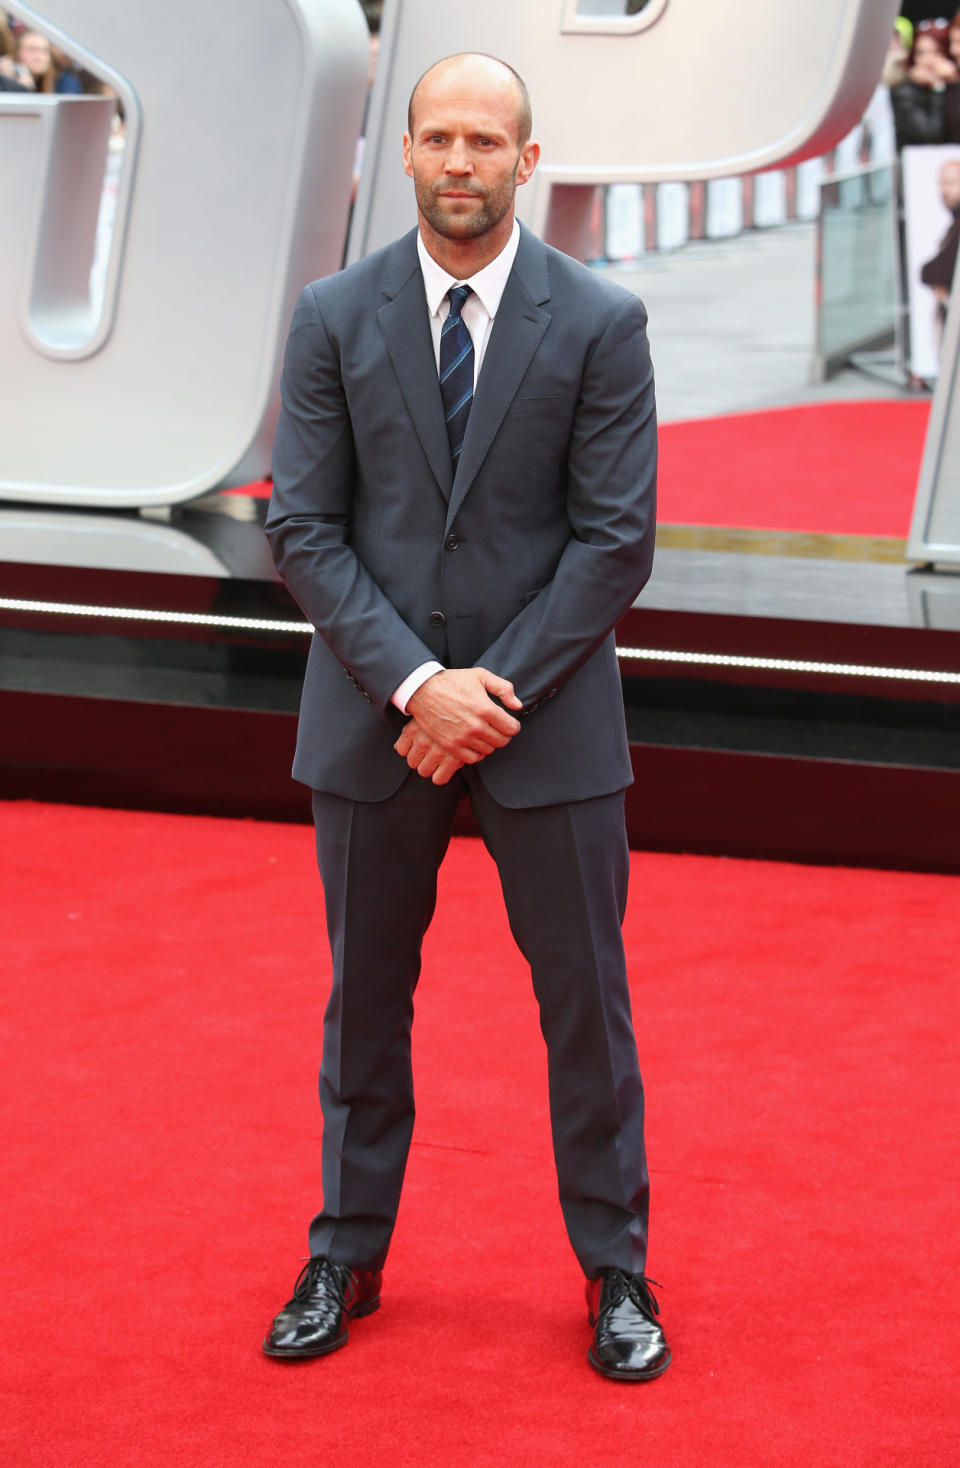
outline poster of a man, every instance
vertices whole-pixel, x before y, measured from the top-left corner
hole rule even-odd
[[[946,309],[954,274],[960,238],[960,160],[949,160],[941,166],[939,176],[940,195],[945,208],[951,212],[951,223],[940,243],[937,253],[922,266],[920,275],[922,283],[933,290],[937,303],[937,320],[941,330],[946,318]]]
[[[938,377],[941,343],[960,240],[960,148],[956,145],[905,148],[902,155],[908,300],[910,331],[910,370],[915,376],[928,380]]]

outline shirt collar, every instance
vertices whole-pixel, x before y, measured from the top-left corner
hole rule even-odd
[[[489,317],[494,318],[515,259],[519,243],[519,225],[514,218],[513,229],[507,243],[497,256],[474,275],[462,280],[449,274],[431,257],[418,231],[417,247],[428,307],[431,316],[435,315],[451,286],[458,284],[469,284]]]

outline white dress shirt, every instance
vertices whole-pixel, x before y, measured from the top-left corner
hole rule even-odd
[[[473,293],[464,304],[461,315],[473,341],[476,385],[492,326],[516,255],[519,242],[519,227],[515,219],[509,241],[496,257],[472,276],[462,280],[448,274],[431,256],[418,233],[417,245],[438,371],[442,327],[450,308],[448,292],[454,285],[469,285]],[[410,697],[433,674],[444,669],[439,662],[431,660],[414,669],[395,691],[391,700],[404,714]]]

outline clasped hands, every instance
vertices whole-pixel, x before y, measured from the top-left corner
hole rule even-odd
[[[504,747],[521,728],[521,724],[506,709],[522,709],[522,701],[516,696],[512,683],[481,667],[449,669],[434,673],[410,697],[406,709],[411,716],[394,746],[397,753],[422,777],[438,785],[446,784],[463,765],[477,763],[497,748]]]

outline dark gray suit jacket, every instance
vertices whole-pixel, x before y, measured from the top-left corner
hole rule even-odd
[[[524,705],[521,733],[477,767],[492,796],[510,808],[585,799],[624,788],[632,779],[612,630],[651,572],[655,518],[656,438],[653,380],[641,302],[525,231],[488,341],[457,473],[453,478],[415,232],[340,273],[306,286],[297,305],[286,350],[267,530],[280,574],[319,634],[313,638],[303,692],[294,777],[317,789],[365,802],[386,799],[409,773],[392,745],[405,721],[388,700],[405,677],[428,658],[460,668],[479,664],[512,681]]]

